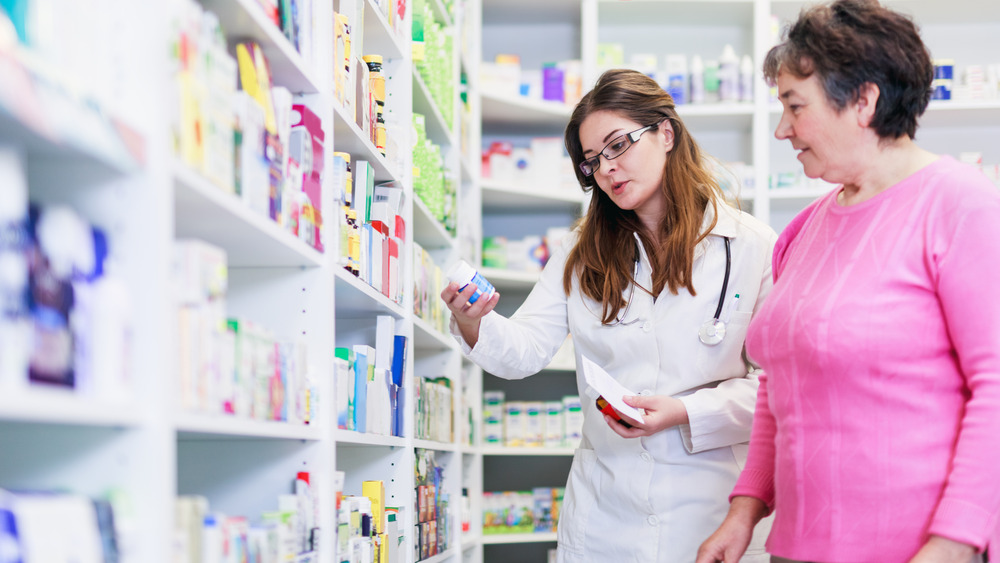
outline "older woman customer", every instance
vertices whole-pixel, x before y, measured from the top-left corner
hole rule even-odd
[[[979,561],[992,533],[995,550],[1000,502],[1000,302],[995,286],[1000,277],[1000,192],[976,169],[920,148],[914,141],[918,118],[928,105],[933,71],[928,52],[911,20],[872,1],[842,0],[805,10],[787,32],[787,40],[770,51],[764,65],[765,76],[777,84],[784,111],[774,135],[791,143],[807,175],[841,185],[800,213],[780,236],[773,259],[774,289],[749,328],[747,353],[763,367],[747,464],[733,491],[728,518],[700,548],[697,563],[735,562],[749,541],[754,523],[774,509],[775,518],[767,546],[775,561],[914,563]]]

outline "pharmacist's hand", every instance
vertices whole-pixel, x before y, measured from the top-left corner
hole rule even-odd
[[[626,404],[644,410],[642,424],[622,414],[622,418],[632,425],[632,428],[627,428],[608,416],[604,416],[606,421],[616,433],[625,438],[634,438],[651,435],[657,432],[688,422],[687,412],[683,402],[678,399],[665,395],[654,395],[650,396],[625,396],[623,399]]]
[[[496,307],[500,297],[499,292],[494,292],[489,298],[481,297],[474,303],[469,303],[469,299],[475,292],[477,288],[472,282],[466,286],[463,291],[459,291],[458,283],[451,282],[441,293],[441,297],[451,312],[465,341],[470,347],[474,347],[478,341],[479,330],[481,319]]]
[[[976,554],[976,549],[972,546],[938,536],[932,535],[924,545],[910,561],[910,563],[972,563]]]

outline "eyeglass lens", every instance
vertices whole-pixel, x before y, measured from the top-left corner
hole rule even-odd
[[[623,155],[637,139],[643,133],[655,126],[647,126],[637,130],[615,138],[604,147],[601,152],[593,157],[584,160],[580,162],[579,167],[582,173],[586,176],[591,176],[598,170],[600,165],[599,158],[603,155],[606,160],[611,160]]]

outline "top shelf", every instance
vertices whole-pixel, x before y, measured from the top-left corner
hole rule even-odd
[[[58,158],[62,165],[79,164],[100,173],[112,175],[135,171],[145,163],[145,140],[136,132],[90,100],[73,95],[68,87],[60,83],[57,75],[40,61],[34,60],[29,52],[16,49],[0,53],[0,144],[12,145],[25,151],[29,158]]]
[[[508,96],[484,93],[481,98],[482,104],[482,117],[484,128],[507,127],[512,127],[520,131],[528,129],[540,131],[564,130],[572,111],[571,107],[561,103],[541,100],[536,100],[518,96]]]
[[[482,116],[484,127],[493,132],[501,133],[515,131],[521,134],[535,133],[540,134],[564,131],[574,107],[556,102],[533,99],[517,96],[510,96],[482,93]],[[695,131],[702,130],[716,131],[737,128],[750,129],[754,112],[754,103],[715,103],[713,104],[684,104],[676,106],[678,113],[688,127]]]
[[[142,422],[142,415],[134,406],[137,402],[131,397],[118,401],[110,401],[84,395],[68,390],[37,387],[23,390],[5,390],[0,396],[0,422],[31,423],[40,423],[70,427],[107,428],[131,428],[139,426]]]
[[[444,117],[430,93],[421,75],[415,69],[412,73],[413,81],[413,112],[425,116],[425,125],[427,137],[436,144],[440,146],[455,146],[456,143]]]
[[[969,127],[1000,126],[1000,100],[932,100],[923,116],[919,120],[919,127]],[[782,112],[782,106],[774,101],[769,107],[772,122],[776,122]]]
[[[753,122],[754,105],[750,103],[709,103],[707,104],[682,104],[677,106],[677,111],[686,126],[696,134],[700,131],[714,131],[740,129],[750,130]]]
[[[215,244],[226,250],[229,267],[317,267],[323,264],[325,256],[270,219],[251,210],[237,195],[223,191],[180,162],[175,162],[173,166],[175,213],[175,231],[178,236],[198,238]]]
[[[433,215],[418,195],[413,200],[413,239],[426,249],[449,248],[455,246],[455,239],[447,230]]]
[[[581,18],[581,0],[545,0],[540,2],[536,0],[482,0],[482,18],[484,23],[497,24],[523,24],[527,21],[536,24],[571,23],[579,25]]]
[[[374,4],[373,0],[365,0],[363,46],[364,52],[360,55],[379,54],[383,56],[385,60],[398,59],[404,59],[407,47],[398,35],[396,30],[393,30],[382,11]]]
[[[280,29],[269,20],[255,0],[200,0],[204,7],[216,14],[230,44],[249,39],[256,41],[261,47],[268,61],[273,84],[284,86],[294,93],[306,94],[322,92],[328,90],[321,82],[314,69],[309,69],[301,55],[283,34]]]
[[[428,0],[428,4],[429,4],[436,20],[444,27],[449,27],[453,24],[451,15],[447,11],[445,6],[442,0]]]
[[[391,168],[386,158],[376,148],[369,138],[356,123],[352,116],[348,115],[347,110],[334,103],[333,107],[334,113],[334,132],[333,151],[346,152],[352,155],[352,168],[357,160],[365,160],[371,163],[375,173],[375,182],[394,181],[404,186],[400,172]]]
[[[567,188],[533,185],[523,186],[499,182],[485,177],[482,181],[482,204],[484,208],[493,211],[521,211],[530,209],[536,211],[564,211],[581,210],[585,201],[585,196],[579,188]]]
[[[882,0],[883,4],[890,8],[913,16],[917,22],[940,24],[977,23],[1000,22],[1000,2],[983,2],[979,0],[953,0],[945,3],[940,0]],[[796,18],[801,8],[817,3],[811,0],[771,0],[771,11],[785,22]],[[974,19],[969,16],[975,14]]]
[[[754,0],[631,0],[626,2],[621,0],[598,0],[600,26],[634,26],[638,22],[658,23],[677,25],[696,25],[729,26],[734,25],[752,27]]]

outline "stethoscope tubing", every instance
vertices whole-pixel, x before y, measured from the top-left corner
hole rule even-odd
[[[727,291],[731,268],[731,241],[730,237],[724,237],[726,256],[726,263],[723,283],[716,310],[713,319],[719,322],[722,311]]]
[[[706,322],[719,323],[721,320],[721,316],[724,305],[730,278],[732,260],[731,241],[730,237],[723,237],[725,246],[726,255],[726,259],[723,283],[714,315],[712,320]],[[616,318],[614,322],[607,326],[621,325],[626,326],[638,322],[638,319],[631,321],[625,321],[628,315],[635,289],[636,280],[640,259],[638,248],[635,251],[633,282],[630,289],[629,297],[626,301],[626,306],[621,316]]]

